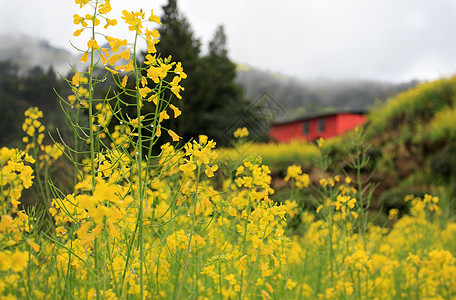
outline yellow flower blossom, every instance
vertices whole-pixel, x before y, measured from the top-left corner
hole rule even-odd
[[[128,12],[127,10],[123,10],[121,18],[125,20],[126,21],[124,22],[130,26],[128,27],[130,31],[137,31],[141,34],[141,29],[143,28],[142,21],[144,18],[144,12],[140,11],[136,12]]]
[[[266,291],[262,290],[261,291],[261,295],[263,300],[272,299],[272,298]]]
[[[169,107],[173,110],[174,114],[174,118],[176,118],[181,115],[181,112],[178,107],[177,107],[172,104],[170,104]]]
[[[162,25],[161,21],[160,23],[160,18],[158,16],[154,15],[153,8],[151,11],[151,15],[148,20],[151,22],[154,22],[160,25]]]
[[[82,24],[83,27],[85,27],[89,25],[83,21],[85,21],[85,18],[78,15],[79,14],[74,14],[73,16],[73,20],[74,24],[79,25],[77,24]]]
[[[101,4],[98,10],[99,13],[101,14],[105,14],[109,13],[112,9],[110,2],[110,0],[105,0],[104,3]]]
[[[241,127],[243,128],[237,128],[235,132],[233,133],[234,137],[238,139],[246,137],[249,135],[249,132],[247,128],[245,127]]]
[[[86,63],[88,59],[88,53],[87,51],[85,52],[84,53],[81,57],[80,60],[84,63]]]
[[[122,65],[115,67],[115,70],[119,71],[119,70],[124,72],[128,72],[133,71],[134,66],[133,65],[133,60],[130,60],[127,64],[123,65]]]
[[[106,30],[109,26],[113,26],[117,25],[117,21],[116,19],[112,19],[106,18],[106,25],[104,27]]]
[[[193,161],[188,161],[188,162],[184,164],[179,166],[179,168],[184,174],[184,176],[188,176],[192,175],[194,170],[196,170],[196,166]]]
[[[80,36],[80,34],[86,29],[82,28],[80,29],[79,29],[75,31],[74,30],[73,36]]]
[[[80,5],[80,9],[81,8],[87,4],[88,4],[90,0],[75,0],[75,3]]]
[[[181,62],[177,62],[177,64],[176,64],[174,72],[179,75],[182,79],[186,79],[187,78],[187,74],[183,71],[183,68]]]
[[[159,123],[161,123],[164,119],[168,119],[170,118],[166,111],[167,110],[164,110],[160,112],[159,117]]]
[[[230,285],[234,285],[238,282],[237,281],[234,274],[231,274],[227,275],[223,278],[226,279],[229,283]]]
[[[40,246],[34,242],[29,239],[26,240],[26,241],[35,252],[39,252],[40,250]]]
[[[76,86],[79,86],[80,73],[78,72],[76,72],[72,78],[72,84]]]
[[[142,99],[145,99],[147,96],[152,90],[149,87],[145,86],[147,87],[139,88],[138,90],[139,94]]]
[[[97,50],[101,49],[101,48],[98,44],[96,40],[90,39],[87,44],[88,48],[90,49]]]
[[[173,93],[178,99],[182,99],[182,96],[180,95],[180,91],[183,91],[184,89],[183,87],[179,85],[180,80],[181,82],[181,77],[177,76],[175,76],[170,84],[171,88],[170,88]]]
[[[125,75],[122,80],[121,85],[124,89],[125,88],[127,84],[128,77],[129,76]]]
[[[108,36],[105,36],[105,38],[108,42],[110,46],[112,51],[116,54],[120,47],[123,47],[127,45],[127,40],[125,39],[120,39]]]
[[[173,131],[169,129],[168,128],[168,133],[174,142],[179,141],[180,137]]]
[[[214,176],[214,172],[218,170],[218,166],[216,165],[212,165],[214,166],[206,166],[206,168],[205,173],[206,173],[208,177],[212,177]]]
[[[156,63],[155,54],[153,57],[151,54],[147,54],[145,58],[147,59],[144,62],[144,64],[149,65],[154,64]]]

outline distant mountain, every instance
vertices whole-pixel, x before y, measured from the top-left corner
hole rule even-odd
[[[363,80],[342,80],[338,81],[321,79],[323,80],[302,81],[296,78],[274,73],[264,71],[241,64],[237,64],[237,83],[243,87],[247,97],[254,100],[266,92],[286,113],[282,117],[282,119],[292,119],[304,115],[317,112],[333,110],[368,110],[377,103],[381,104],[391,97],[402,91],[407,90],[417,85],[419,81],[414,81],[403,83],[392,83]]]
[[[19,68],[19,72],[23,74],[34,67],[38,66],[47,69],[51,66],[53,67],[55,71],[65,76],[70,69],[69,64],[70,63],[74,66],[78,66],[80,63],[78,58],[73,55],[68,51],[51,46],[48,41],[22,34],[0,34],[0,61],[7,61],[16,64]]]
[[[367,110],[377,102],[383,103],[387,99],[402,91],[406,90],[416,85],[418,81],[413,81],[405,83],[389,83],[373,81],[338,81],[324,80],[302,81],[296,78],[279,74],[264,71],[244,65],[238,64],[236,81],[245,91],[247,97],[254,100],[266,92],[286,113],[280,117],[284,119],[295,118],[306,114],[331,110]],[[46,69],[52,66],[55,71],[65,76],[70,70],[69,63],[77,68],[81,66],[79,59],[68,51],[54,47],[45,40],[21,34],[0,34],[0,61],[8,61],[18,65],[20,74],[24,74],[34,67],[39,66]]]

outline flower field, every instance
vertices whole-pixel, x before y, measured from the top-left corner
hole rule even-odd
[[[122,19],[134,35],[134,42],[99,34],[100,27],[117,26],[117,20],[108,18],[111,8],[108,0],[75,0],[85,16],[74,15],[74,22],[82,27],[74,35],[90,32],[87,49],[81,51],[81,60],[87,63],[87,71],[75,73],[69,83],[74,93],[62,99],[63,111],[74,131],[73,137],[55,137],[53,145],[46,145],[42,112],[35,107],[25,111],[23,149],[0,148],[0,299],[456,299],[456,223],[442,216],[439,198],[432,195],[417,197],[410,195],[404,199],[410,209],[405,213],[393,208],[388,213],[390,226],[381,227],[373,224],[369,209],[373,187],[358,175],[366,163],[360,130],[353,134],[353,160],[351,166],[357,176],[325,176],[324,170],[330,162],[322,141],[300,151],[320,161],[321,177],[313,183],[299,165],[291,164],[284,179],[290,190],[288,199],[282,202],[275,201],[275,192],[271,185],[271,168],[263,162],[260,146],[256,145],[236,150],[239,163],[221,172],[220,158],[228,153],[216,150],[216,142],[203,135],[180,146],[178,133],[166,128],[165,121],[180,116],[179,106],[183,104],[180,82],[187,77],[182,64],[160,56],[155,50],[159,31],[148,26],[160,26],[160,19],[152,13],[123,11]],[[51,170],[58,160],[66,160],[74,169],[71,188],[59,185],[59,178],[53,178]],[[104,78],[97,77],[96,69],[108,70],[120,92],[100,97],[95,93]],[[317,196],[312,198],[313,210],[303,210],[299,193],[302,189],[311,189]],[[143,39],[147,44],[146,61],[142,65],[137,59],[137,39]],[[36,205],[24,205],[22,200],[27,191],[33,191],[39,200]],[[97,40],[104,38],[112,49],[101,48]],[[234,133],[236,138],[248,135],[248,130],[240,129]],[[122,113],[126,107],[133,108],[135,115]],[[278,146],[277,152],[289,153]]]

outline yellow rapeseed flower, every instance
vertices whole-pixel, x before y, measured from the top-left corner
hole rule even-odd
[[[144,12],[141,10],[137,12],[128,12],[127,10],[123,10],[121,18],[124,19],[125,23],[129,25],[129,27],[128,27],[130,31],[138,31],[138,33],[141,33],[141,28],[143,28],[142,21],[144,18]]]
[[[98,50],[102,48],[98,45],[98,44],[96,40],[92,39],[90,39],[87,44],[87,45],[89,49]]]
[[[214,176],[214,172],[218,170],[218,166],[216,165],[212,165],[214,166],[206,166],[206,168],[205,173],[206,173],[208,177],[212,177]]]
[[[164,119],[168,119],[170,118],[167,112],[165,111],[167,110],[164,110],[160,112],[159,117],[159,123],[161,123]]]
[[[87,51],[85,52],[84,53],[81,57],[80,60],[84,63],[86,63],[88,59],[88,53]]]
[[[148,20],[151,22],[154,22],[160,25],[162,25],[161,21],[160,23],[160,18],[158,16],[154,15],[153,8],[151,11],[151,15]]]
[[[116,19],[112,19],[106,18],[106,22],[107,22],[105,26],[104,27],[106,30],[109,26],[113,26],[117,25],[117,21]]]
[[[133,64],[133,60],[131,60],[126,64],[115,67],[115,70],[119,71],[128,72],[133,71],[134,67]]]
[[[183,87],[179,85],[180,81],[181,81],[181,77],[179,76],[175,76],[170,84],[171,88],[170,88],[173,93],[178,99],[182,99],[182,96],[180,95],[180,91],[183,91],[184,89]]]
[[[187,78],[187,74],[183,71],[183,68],[181,62],[177,62],[177,64],[176,64],[174,72],[179,75],[182,79],[186,79]]]
[[[79,86],[80,73],[78,72],[77,72],[73,75],[72,80],[72,84],[76,86]]]
[[[138,90],[139,94],[142,99],[145,99],[147,96],[152,90],[149,87],[145,86],[147,87],[139,88]]]
[[[181,115],[181,112],[178,107],[177,107],[172,104],[170,104],[169,107],[173,110],[174,114],[174,118],[176,118]]]
[[[99,13],[101,14],[105,14],[109,13],[112,9],[111,7],[110,0],[105,0],[104,3],[101,4],[98,10]]]
[[[245,127],[241,127],[243,128],[237,128],[233,134],[234,137],[238,139],[246,137],[249,135],[249,132],[247,128]]]
[[[112,51],[116,54],[120,47],[128,45],[127,44],[127,40],[125,39],[120,39],[108,36],[105,36],[105,38],[108,42],[110,46]]]
[[[88,4],[90,0],[75,0],[75,3],[80,5],[80,9],[81,8],[87,4]]]
[[[125,75],[122,80],[121,85],[124,89],[125,88],[127,84],[128,77],[129,76]]]
[[[173,131],[169,129],[168,128],[168,133],[172,139],[172,140],[176,142],[177,141],[179,141],[180,137]]]
[[[26,240],[26,241],[35,252],[39,252],[40,248],[40,246],[34,242],[29,239]]]

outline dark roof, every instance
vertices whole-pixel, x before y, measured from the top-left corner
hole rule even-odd
[[[360,114],[362,115],[367,113],[369,111],[361,109],[357,110],[349,109],[351,110],[346,110],[329,111],[325,112],[317,112],[308,114],[298,117],[291,119],[285,119],[279,120],[272,122],[272,125],[278,125],[297,122],[299,121],[303,121],[324,117],[331,116],[339,114]]]

